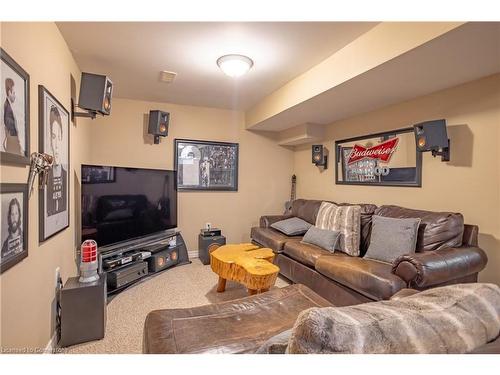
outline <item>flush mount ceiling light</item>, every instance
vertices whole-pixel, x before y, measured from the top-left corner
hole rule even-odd
[[[228,54],[230,55],[225,55],[217,59],[217,64],[223,72],[227,75],[231,77],[239,77],[243,75],[248,72],[253,65],[253,61],[249,57],[242,55],[232,54]]]

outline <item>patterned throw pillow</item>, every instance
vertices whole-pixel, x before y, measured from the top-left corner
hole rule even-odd
[[[360,256],[360,237],[361,215],[361,207],[356,205],[344,206],[338,206],[332,203],[327,202],[323,202],[319,209],[316,221],[316,227],[340,232],[340,239],[338,242],[338,250],[352,256]]]

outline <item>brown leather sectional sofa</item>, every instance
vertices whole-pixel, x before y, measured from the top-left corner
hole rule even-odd
[[[463,216],[458,213],[423,211],[388,205],[378,207],[372,204],[361,204],[361,257],[352,257],[340,252],[331,253],[319,247],[301,242],[302,236],[289,237],[269,227],[273,222],[296,216],[314,225],[322,201],[298,199],[294,201],[290,215],[261,216],[259,227],[251,228],[251,237],[253,242],[272,249],[277,254],[275,262],[280,268],[280,273],[295,283],[304,284],[337,306],[343,306],[388,299],[400,290],[407,288],[422,290],[433,287],[451,284],[477,281],[478,274],[487,264],[487,255],[477,245],[478,226],[464,224]],[[415,254],[404,255],[398,258],[391,264],[362,258],[370,244],[371,222],[373,214],[381,216],[397,218],[421,217]]]

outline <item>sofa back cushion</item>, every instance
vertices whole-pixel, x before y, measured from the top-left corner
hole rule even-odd
[[[379,207],[375,210],[375,214],[383,217],[400,218],[420,218],[421,222],[419,227],[417,239],[416,252],[435,250],[443,248],[461,246],[464,228],[464,221],[463,217],[460,213],[442,212],[436,212],[412,209],[391,205],[385,205]]]
[[[299,315],[291,333],[287,349],[289,353],[321,353],[398,354],[468,353],[496,338],[500,329],[500,287],[494,284],[460,284],[430,289],[401,299],[369,303],[346,307],[338,307],[312,308],[304,311]]]
[[[292,215],[300,218],[314,225],[316,221],[316,217],[320,206],[323,201],[319,200],[298,199],[293,201],[292,206]]]

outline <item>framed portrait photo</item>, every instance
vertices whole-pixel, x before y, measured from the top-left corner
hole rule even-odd
[[[28,188],[27,184],[20,184],[0,183],[0,202],[1,206],[0,221],[0,241],[1,245],[0,274],[15,265],[28,256]]]
[[[239,144],[233,143],[178,139],[175,139],[175,169],[177,172],[177,190],[238,191],[238,164]]]
[[[70,172],[69,128],[70,117],[68,112],[60,102],[43,86],[39,85],[39,151],[54,156],[53,166],[47,174],[47,182],[40,191],[39,204],[39,240],[41,243],[69,226],[69,184]]]
[[[1,82],[0,89],[0,154],[1,164],[13,164],[28,165],[30,162],[29,137],[30,135],[29,96],[30,79],[28,73],[19,65],[0,47],[0,58],[1,62],[0,71]]]

